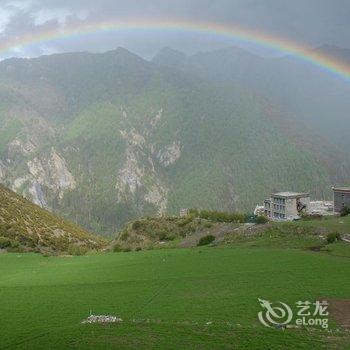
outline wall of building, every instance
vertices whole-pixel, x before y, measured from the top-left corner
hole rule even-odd
[[[297,209],[296,198],[286,199],[286,214],[287,218],[289,217],[293,217],[298,216],[299,213],[298,213]]]
[[[350,193],[346,192],[334,192],[334,210],[337,214],[338,213],[342,210],[343,207],[350,207]]]

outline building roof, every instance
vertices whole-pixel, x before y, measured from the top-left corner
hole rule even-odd
[[[293,192],[285,191],[287,192],[282,192],[272,193],[271,196],[274,197],[294,198],[305,197],[310,197],[310,194],[308,193],[303,193]]]
[[[350,187],[333,187],[333,191],[338,192],[350,192]]]

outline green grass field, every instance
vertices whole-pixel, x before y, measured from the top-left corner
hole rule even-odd
[[[77,257],[45,257],[33,254],[0,254],[0,312],[0,349],[130,349],[156,348],[170,349],[350,349],[350,332],[329,332],[319,329],[287,329],[283,331],[264,327],[258,322],[257,314],[260,310],[258,298],[294,304],[298,300],[316,300],[321,297],[338,298],[350,298],[350,245],[334,244],[335,255],[325,252],[314,252],[285,248],[254,247],[245,245],[183,249],[155,250],[140,252],[99,254]],[[110,314],[120,316],[125,322],[118,324],[102,325],[80,324],[89,314],[90,310],[95,314]],[[332,329],[338,328],[336,324],[332,322]]]

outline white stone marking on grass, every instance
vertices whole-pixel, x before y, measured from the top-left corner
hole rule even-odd
[[[116,316],[110,315],[91,315],[80,323],[85,324],[99,323],[103,324],[108,323],[120,323],[124,321],[120,318]]]

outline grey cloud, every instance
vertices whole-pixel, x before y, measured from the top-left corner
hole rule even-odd
[[[0,3],[0,34],[4,40],[32,31],[64,27],[67,23],[82,21],[101,21],[112,18],[181,18],[224,23],[232,23],[263,31],[313,46],[329,44],[345,47],[350,47],[349,37],[350,27],[350,2],[346,0],[212,0],[109,0],[9,0]],[[37,55],[44,52],[85,51],[93,51],[98,52],[123,46],[147,57],[152,55],[163,46],[170,46],[189,53],[199,50],[208,50],[229,45],[242,44],[223,38],[187,33],[164,33],[148,31],[146,32],[95,35],[87,36],[78,41],[62,40],[49,43],[35,45],[13,53],[15,55]],[[250,46],[249,49],[258,49]]]

